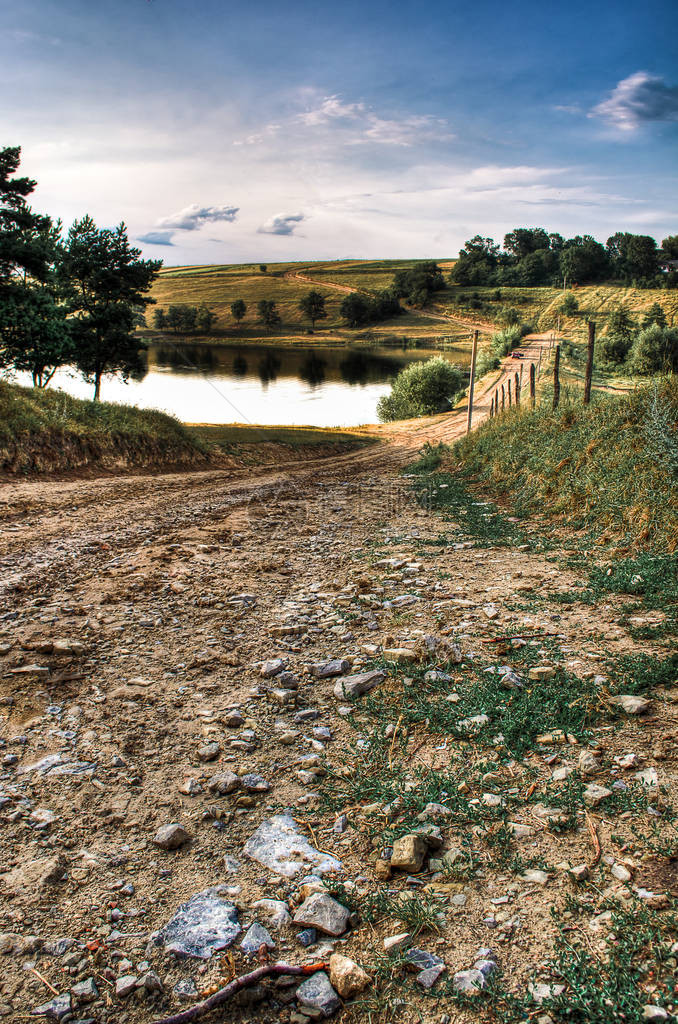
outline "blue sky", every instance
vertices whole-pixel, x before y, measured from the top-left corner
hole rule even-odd
[[[88,212],[103,226],[124,220],[143,251],[173,264],[354,257],[450,256],[475,232],[501,239],[511,227],[539,225],[568,235],[587,232],[603,239],[618,229],[664,236],[678,231],[678,6],[674,0],[603,0],[557,4],[553,0],[392,2],[347,0],[331,8],[307,0],[231,2],[227,0],[23,0],[4,9],[0,45],[0,144],[23,145],[23,170],[40,182],[33,205],[68,222]]]

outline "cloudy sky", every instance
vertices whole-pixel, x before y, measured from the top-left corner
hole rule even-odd
[[[569,234],[589,232],[603,240],[616,229],[650,233],[659,239],[678,230],[678,5],[675,0],[572,0],[566,5],[543,0],[344,0],[332,6],[306,0],[248,0],[26,0],[4,5],[0,38],[0,144],[23,146],[23,171],[39,181],[33,205],[68,222],[88,212],[103,226],[123,221],[144,252],[173,264],[363,257],[450,256],[475,232],[500,238],[513,227],[540,225]]]

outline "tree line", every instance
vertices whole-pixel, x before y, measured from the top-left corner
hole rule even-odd
[[[604,245],[588,234],[567,239],[557,233],[548,233],[542,228],[517,228],[504,236],[503,247],[488,238],[477,235],[466,242],[450,275],[451,283],[464,286],[535,286],[597,283],[605,280],[641,288],[659,287],[678,288],[678,235],[667,236],[658,247],[656,240],[650,236],[619,232],[609,237]]]
[[[74,365],[86,380],[94,385],[94,399],[99,399],[102,376],[119,373],[126,379],[144,370],[143,344],[134,331],[144,320],[145,309],[154,301],[147,294],[162,264],[159,260],[142,260],[140,250],[130,246],[124,222],[113,228],[100,229],[89,215],[75,221],[66,234],[60,221],[34,211],[27,202],[37,184],[32,178],[15,176],[20,164],[20,147],[0,148],[0,367],[30,372],[35,387],[46,387],[60,365]]]

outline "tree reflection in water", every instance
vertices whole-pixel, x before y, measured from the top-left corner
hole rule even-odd
[[[326,376],[325,371],[326,361],[314,352],[308,352],[299,369],[299,377],[313,387],[317,387],[324,382]]]

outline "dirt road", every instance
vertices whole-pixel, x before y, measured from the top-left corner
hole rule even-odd
[[[310,983],[258,985],[221,1013],[231,1024],[303,1024],[335,1013],[342,1022],[472,1020],[455,1002],[456,974],[481,961],[518,997],[529,999],[528,983],[555,980],[546,963],[557,939],[551,908],[565,918],[574,883],[566,865],[584,867],[585,935],[604,943],[608,931],[600,899],[627,899],[626,876],[660,914],[673,884],[661,858],[636,837],[649,822],[661,830],[664,804],[656,786],[676,784],[676,708],[668,691],[656,689],[643,712],[612,733],[610,688],[635,643],[619,621],[623,596],[605,594],[600,603],[557,602],[553,592],[572,592],[579,582],[555,545],[543,552],[541,531],[502,520],[507,539],[472,532],[496,521],[496,511],[473,497],[445,518],[418,504],[401,472],[424,442],[450,441],[465,429],[465,409],[449,415],[379,428],[379,443],[348,455],[287,466],[62,482],[20,482],[0,487],[0,1015],[21,1021],[38,1008],[47,1019],[146,1024],[183,1009],[268,956],[299,963],[330,963],[329,973]],[[487,414],[491,394],[516,368],[510,363],[477,395],[477,422]],[[333,952],[362,965],[373,982],[349,969]],[[646,628],[661,622],[661,611],[644,615]],[[648,770],[648,787],[634,775]]]

